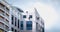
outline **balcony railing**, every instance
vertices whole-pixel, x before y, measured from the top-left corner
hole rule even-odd
[[[1,28],[8,31],[10,29],[5,26],[6,25],[1,24],[0,23],[0,28]]]
[[[1,15],[5,16],[4,13],[0,12],[0,16]]]
[[[0,21],[6,23],[6,25],[9,25],[9,22],[1,18],[0,17]]]
[[[6,10],[5,9],[4,7],[0,5],[0,9]]]
[[[5,9],[7,8],[0,5],[0,9],[1,9],[7,13],[9,14],[9,10]]]
[[[4,25],[0,24],[0,28],[4,29]]]
[[[4,17],[9,19],[9,15],[8,17],[5,13],[0,12],[0,15],[6,16]]]
[[[6,16],[9,20],[9,16],[5,14],[5,18]]]
[[[6,9],[6,13],[10,14],[9,13],[9,10]]]

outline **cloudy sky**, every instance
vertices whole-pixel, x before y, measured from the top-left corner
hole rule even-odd
[[[60,14],[60,0],[7,0],[11,5],[16,6],[22,9],[23,10],[31,9],[32,8],[36,8],[41,17],[44,19],[45,25],[45,32],[60,32],[60,24],[59,26],[60,22],[60,16],[59,18]]]

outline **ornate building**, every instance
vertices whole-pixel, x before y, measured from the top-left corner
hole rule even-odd
[[[36,8],[32,9],[34,10],[25,11],[25,12],[21,14],[23,15],[22,18],[25,19],[20,22],[21,26],[21,29],[20,27],[21,31],[22,32],[44,32],[44,19],[43,21],[42,17],[40,17],[39,13],[38,13]]]

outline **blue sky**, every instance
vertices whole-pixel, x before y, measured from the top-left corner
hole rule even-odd
[[[23,10],[25,10],[29,8],[36,7],[39,13],[40,12],[39,14],[41,15],[41,16],[45,21],[45,28],[46,30],[44,31],[49,32],[60,32],[60,24],[59,26],[60,22],[60,16],[59,18],[60,14],[60,1],[58,0],[8,0],[8,1],[11,5],[16,6],[22,9]]]

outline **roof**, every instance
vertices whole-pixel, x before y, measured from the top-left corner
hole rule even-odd
[[[12,7],[12,8],[16,9],[20,12],[23,12],[23,10],[17,7],[13,6]]]

